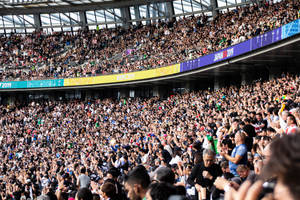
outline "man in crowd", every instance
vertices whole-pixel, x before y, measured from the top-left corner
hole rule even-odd
[[[219,165],[215,164],[215,152],[209,149],[205,149],[203,152],[203,162],[196,165],[194,167],[188,179],[188,182],[190,185],[194,185],[198,193],[198,196],[200,196],[202,200],[209,198],[208,193],[212,186],[214,181],[217,177],[222,175],[222,171]]]
[[[84,167],[83,166],[80,170],[80,175],[78,177],[77,182],[77,186],[80,188],[89,188],[90,184],[90,177],[86,175],[86,168]]]
[[[235,138],[235,142],[236,146],[233,150],[230,156],[226,153],[226,149],[222,149],[220,153],[220,155],[224,157],[225,159],[229,161],[229,165],[230,171],[233,175],[238,176],[236,170],[238,166],[238,165],[242,164],[246,165],[247,163],[247,148],[245,144],[245,142],[246,136],[244,132],[240,131],[236,133]]]
[[[92,200],[93,198],[92,192],[87,188],[83,187],[84,188],[80,188],[76,194],[76,196],[75,200]]]
[[[125,188],[127,192],[127,195],[130,200],[141,200],[145,198],[148,187],[150,184],[150,178],[147,171],[144,166],[139,165],[131,171],[129,173],[125,181]]]
[[[261,113],[257,113],[256,116],[256,121],[254,125],[255,131],[257,135],[259,133],[266,130],[267,128],[267,121],[262,118],[262,114]]]

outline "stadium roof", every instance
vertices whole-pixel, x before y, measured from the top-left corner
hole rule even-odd
[[[238,6],[247,4],[251,4],[253,0],[0,0],[0,33],[8,34],[13,32],[20,33],[29,33],[38,28],[42,28],[45,32],[62,31],[75,31],[87,25],[90,29],[95,29],[97,24],[101,28],[113,28],[128,23],[136,24],[140,22],[145,24],[151,20],[164,19],[171,16],[178,17],[204,13],[209,16],[212,16],[213,8],[212,2],[216,1],[215,10],[221,10],[234,9]]]
[[[3,8],[21,8],[40,7],[51,6],[55,6],[72,5],[70,6],[79,5],[92,3],[115,2],[112,0],[5,0],[0,2],[0,6]]]
[[[60,12],[67,12],[65,11],[71,12],[91,10],[98,9],[105,9],[118,8],[137,5],[143,5],[155,3],[171,2],[175,0],[4,0],[0,1],[0,15],[28,14],[34,14]],[[208,0],[202,0],[205,1],[210,1]]]
[[[0,14],[2,14],[1,10],[6,9],[25,9],[38,8],[53,7],[57,7],[57,8],[66,6],[77,7],[84,5],[84,6],[95,5],[102,5],[106,7],[108,6],[111,7],[116,7],[132,5],[138,5],[150,3],[173,1],[171,0],[4,0],[0,1]]]

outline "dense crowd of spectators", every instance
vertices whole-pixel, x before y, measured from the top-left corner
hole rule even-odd
[[[241,195],[236,189],[246,180],[257,181],[265,164],[270,159],[270,149],[274,152],[273,141],[285,135],[296,135],[300,118],[300,76],[282,75],[282,77],[263,82],[259,81],[252,84],[239,87],[231,86],[215,91],[201,91],[170,95],[166,100],[156,97],[145,99],[141,98],[80,100],[68,101],[41,101],[5,106],[1,104],[0,131],[0,199],[74,199],[77,192],[77,199],[127,199],[126,195],[131,199],[167,199],[171,195],[178,195],[187,199],[218,199],[224,195],[224,190]],[[299,166],[298,153],[293,154],[293,163],[287,160],[299,145],[299,141],[278,150],[277,154],[282,153],[283,158],[271,162],[278,162],[278,171],[269,169],[268,173],[275,172],[284,175],[286,167],[293,166],[291,174],[296,173],[292,181],[284,176],[279,178],[285,183],[299,184],[297,173]],[[291,194],[299,194],[295,188]],[[269,181],[269,185],[275,182]]]
[[[123,73],[154,68],[177,63],[204,55],[244,41],[290,22],[298,18],[299,1],[285,0],[277,3],[268,2],[259,6],[255,5],[251,6],[241,7],[226,13],[221,13],[210,21],[206,15],[186,17],[182,19],[161,21],[144,26],[132,26],[128,29],[121,28],[90,31],[83,30],[76,33],[55,33],[48,35],[41,33],[37,33],[30,35],[21,35],[13,34],[9,36],[0,38],[0,52],[1,80],[25,80],[51,78],[80,77],[114,73]]]

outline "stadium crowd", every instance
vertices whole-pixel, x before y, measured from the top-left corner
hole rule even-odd
[[[286,24],[298,18],[300,7],[299,1],[286,0],[275,3],[269,1],[261,6],[257,5],[242,7],[220,14],[210,21],[206,15],[186,17],[182,19],[155,22],[150,25],[131,26],[128,30],[123,28],[96,30],[92,31],[82,30],[75,33],[55,33],[48,35],[40,32],[29,35],[10,34],[12,35],[0,37],[0,52],[1,80],[25,80],[51,78],[82,77],[113,73],[123,73],[160,67],[199,57],[241,42]]]
[[[282,75],[282,77],[263,82],[259,81],[239,87],[231,86],[215,91],[202,91],[171,95],[166,100],[155,97],[147,99],[129,98],[116,100],[108,99],[61,101],[35,101],[7,106],[1,105],[0,131],[0,199],[56,199],[60,200],[65,199],[127,199],[136,200],[143,199],[164,200],[173,195],[179,196],[183,199],[222,199],[226,190],[227,199],[238,199],[247,193],[239,191],[250,188],[250,181],[255,182],[264,176],[268,187],[274,189],[274,173],[278,175],[275,190],[275,196],[282,195],[283,191],[293,199],[299,199],[299,159],[298,155],[299,143],[298,125],[300,118],[300,76]],[[281,184],[291,186],[291,191],[276,189]],[[262,182],[257,182],[253,187],[259,188]]]

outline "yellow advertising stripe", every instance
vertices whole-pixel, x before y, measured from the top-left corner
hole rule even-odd
[[[180,71],[180,64],[175,64],[177,65],[173,65],[165,67],[143,71],[127,73],[112,75],[107,75],[91,77],[73,78],[68,79],[64,79],[64,86],[74,86],[85,85],[104,84],[122,82],[141,80],[146,79],[153,78],[170,75],[172,74],[179,73]]]

